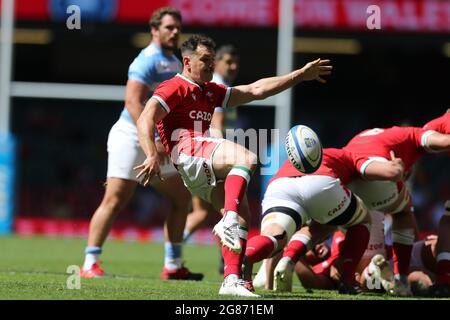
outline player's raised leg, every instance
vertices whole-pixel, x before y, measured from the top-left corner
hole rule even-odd
[[[238,253],[245,251],[239,233],[248,229],[248,222],[250,217],[249,212],[241,212],[240,207],[252,174],[257,165],[257,156],[245,148],[228,140],[224,140],[217,148],[212,158],[213,168],[217,179],[224,179],[224,202],[223,206],[224,212],[223,218],[219,222],[214,228],[214,233],[219,236],[223,244],[232,250]],[[239,215],[242,219],[242,224],[239,224],[238,219]],[[220,192],[215,189],[213,192]]]

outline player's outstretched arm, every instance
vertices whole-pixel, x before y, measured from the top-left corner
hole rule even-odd
[[[449,151],[450,149],[450,134],[443,134],[436,132],[434,132],[428,136],[426,142],[426,146],[428,150],[435,152]]]
[[[393,151],[391,151],[391,161],[381,162],[383,161],[374,161],[368,164],[364,171],[364,177],[369,180],[386,180],[396,182],[403,180],[405,176],[404,164],[402,160],[396,157]]]
[[[155,175],[160,175],[159,160],[157,150],[155,143],[155,133],[156,123],[164,118],[166,114],[165,110],[161,107],[156,99],[149,99],[143,111],[137,121],[138,138],[140,145],[147,157],[145,161],[140,165],[135,167],[134,170],[140,170],[137,176],[138,179],[142,177],[141,183],[143,186],[147,186]]]
[[[331,60],[323,60],[319,58],[319,59],[308,63],[302,68],[285,75],[266,78],[261,79],[251,84],[233,87],[230,98],[226,107],[238,106],[256,100],[260,100],[281,92],[303,81],[317,80],[322,83],[327,82],[321,76],[330,74],[333,67],[329,64]]]

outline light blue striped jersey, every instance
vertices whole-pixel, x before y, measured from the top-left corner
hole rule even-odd
[[[158,45],[152,42],[145,48],[144,48],[134,60],[129,67],[128,74],[128,79],[132,79],[147,85],[150,91],[149,98],[157,87],[160,83],[173,77],[179,72],[182,73],[182,64],[175,55],[167,56]],[[127,109],[125,107],[120,116],[121,118],[133,123],[134,123]]]

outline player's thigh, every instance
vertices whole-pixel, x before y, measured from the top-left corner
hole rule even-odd
[[[111,206],[117,209],[123,208],[129,201],[133,195],[136,189],[137,183],[136,181],[109,177],[107,180],[105,192],[103,200],[103,204]]]
[[[191,139],[186,139],[182,146],[179,147],[176,154],[172,154],[172,159],[177,166],[177,170],[191,194],[199,197],[210,203],[212,202],[212,193],[217,186],[220,179],[217,179],[215,172],[213,168],[212,159],[216,150],[225,140],[205,137],[198,137]]]
[[[224,179],[228,174],[233,166],[238,165],[246,166],[247,168],[252,169],[256,167],[257,161],[257,156],[252,152],[240,145],[232,142],[228,140],[226,140],[219,145],[215,151],[212,159],[213,167],[216,177],[220,179]]]
[[[262,203],[262,214],[261,231],[274,236],[273,232],[280,236],[284,232],[286,232],[287,241],[291,238],[293,234],[309,221],[310,219],[303,208],[301,199],[296,191],[297,185],[297,178],[280,178],[270,183],[264,195]]]
[[[409,192],[404,184],[405,183],[396,183],[389,181],[366,181],[361,179],[357,179],[349,184],[349,188],[363,200],[369,210],[374,210],[381,211],[385,213],[396,213],[402,211],[408,203],[410,198]]]
[[[318,175],[305,176],[298,179],[298,191],[304,207],[309,216],[315,221],[321,224],[331,223],[333,225],[342,225],[348,222],[353,216],[355,204],[355,200],[349,190],[345,188],[339,179],[330,176]]]
[[[306,176],[299,179],[299,189],[301,196],[303,206],[310,217],[319,224],[336,226],[349,227],[361,223],[370,223],[370,216],[367,209],[362,200],[345,187],[339,179],[330,176],[318,175]]]

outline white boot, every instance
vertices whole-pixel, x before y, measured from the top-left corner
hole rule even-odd
[[[227,247],[231,250],[237,253],[240,253],[242,249],[241,247],[239,233],[239,226],[238,217],[237,213],[232,211],[228,211],[224,216],[213,228],[213,233],[220,238],[222,244]]]
[[[294,267],[292,260],[288,257],[282,257],[278,263],[274,271],[274,291],[279,292],[292,292],[292,278]]]
[[[253,286],[256,288],[264,288],[266,283],[266,259],[264,259],[254,279],[253,280]]]
[[[232,274],[228,276],[227,276],[224,280],[219,291],[219,295],[230,295],[234,296],[255,297],[260,297],[259,295],[255,294],[249,290],[245,287],[245,281],[240,279],[239,279],[237,275]]]

